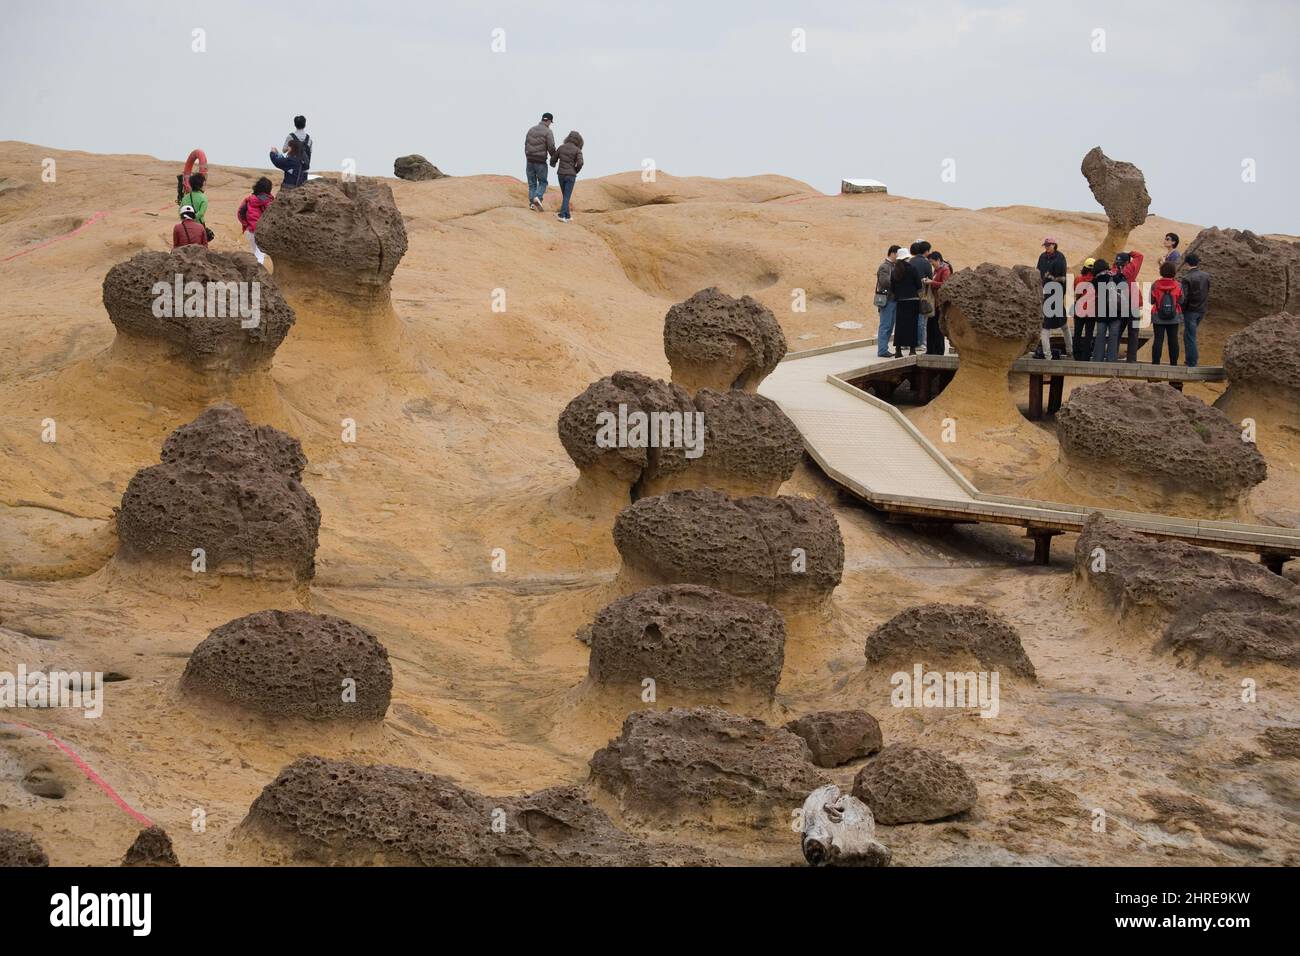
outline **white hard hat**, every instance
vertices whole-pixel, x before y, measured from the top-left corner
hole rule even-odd
[[[196,211],[192,205],[187,204],[180,207],[180,214],[183,218],[187,216],[192,218],[196,216]]]

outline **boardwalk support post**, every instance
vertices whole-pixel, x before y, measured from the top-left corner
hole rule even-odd
[[[1029,378],[1029,408],[1028,417],[1032,420],[1040,420],[1043,416],[1043,401],[1042,397],[1043,377],[1040,373],[1030,373]]]
[[[1045,566],[1050,563],[1050,551],[1052,538],[1057,535],[1063,533],[1059,530],[1036,527],[1028,527],[1025,535],[1034,539],[1035,545],[1034,564]]]

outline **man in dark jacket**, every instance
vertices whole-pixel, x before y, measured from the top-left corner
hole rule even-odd
[[[273,148],[270,152],[270,160],[274,166],[282,170],[284,174],[282,188],[296,188],[307,181],[307,170],[298,154],[298,145],[296,141],[290,141],[287,152],[282,154],[278,150]]]
[[[1182,276],[1185,358],[1186,366],[1190,368],[1198,366],[1198,356],[1197,333],[1200,322],[1204,319],[1207,310],[1210,285],[1210,275],[1199,268],[1200,257],[1195,253],[1189,253],[1183,258],[1188,268]]]
[[[547,162],[558,155],[551,127],[553,120],[553,114],[547,112],[542,115],[541,121],[526,132],[524,148],[526,161],[526,175],[529,187],[529,206],[539,212],[542,208],[542,198],[547,187]]]
[[[1050,330],[1063,326],[1065,317],[1065,282],[1067,274],[1066,256],[1060,251],[1055,237],[1045,237],[1042,244],[1044,250],[1038,258],[1037,269],[1040,274],[1043,299],[1042,303],[1041,342],[1035,352],[1035,357],[1051,359],[1052,355],[1050,348]]]
[[[562,206],[556,217],[565,223],[571,220],[570,202],[577,176],[583,166],[584,161],[582,149],[584,144],[583,136],[575,130],[570,132],[551,160],[551,165],[556,166],[563,197]]]
[[[893,269],[900,247],[892,243],[887,250],[886,256],[877,268],[874,301],[879,309],[879,323],[877,337],[877,356],[883,358],[890,357],[890,337],[894,328],[897,305],[892,279]]]

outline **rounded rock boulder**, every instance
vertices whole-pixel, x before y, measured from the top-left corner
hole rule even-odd
[[[712,287],[698,292],[686,300],[671,307],[665,317],[663,338],[665,354],[671,366],[673,381],[693,392],[701,388],[724,390],[735,388],[753,391],[784,357],[787,347],[785,336],[772,311],[749,296],[736,299]]]
[[[940,820],[965,812],[974,806],[978,797],[976,785],[961,766],[934,751],[903,745],[892,745],[883,749],[860,770],[854,779],[852,793],[869,807],[878,823],[892,825]]]
[[[908,608],[874,629],[867,639],[865,652],[868,662],[903,661],[930,665],[971,656],[983,667],[992,670],[1003,669],[1017,676],[1035,680],[1035,670],[1023,648],[1019,634],[1013,625],[999,614],[982,606],[931,603]]]

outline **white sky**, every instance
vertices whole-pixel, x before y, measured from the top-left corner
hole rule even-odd
[[[0,136],[56,147],[179,158],[201,145],[212,163],[268,167],[266,152],[283,141],[295,113],[306,113],[315,143],[313,167],[322,171],[354,158],[359,173],[391,175],[394,157],[417,151],[451,174],[498,173],[523,177],[522,134],[546,109],[556,114],[557,140],[574,127],[586,137],[584,176],[636,169],[647,156],[667,173],[721,177],[778,172],[836,192],[841,177],[881,178],[894,193],[973,207],[1016,204],[1099,211],[1077,167],[1093,144],[1144,169],[1155,213],[1206,224],[1300,234],[1296,38],[1300,31],[1300,5],[1291,0],[1087,2],[938,0],[929,3],[565,0],[553,3],[494,3],[489,0],[373,0],[367,3],[152,0],[40,1],[7,4],[0,21]],[[193,29],[206,30],[206,53],[191,51]],[[791,51],[794,29],[806,30],[806,53]],[[492,31],[504,29],[506,51],[492,52]],[[955,160],[956,181],[940,179],[945,159]],[[1256,182],[1242,182],[1242,163],[1254,160]],[[1105,52],[1092,52],[1096,29],[1105,30]]]

